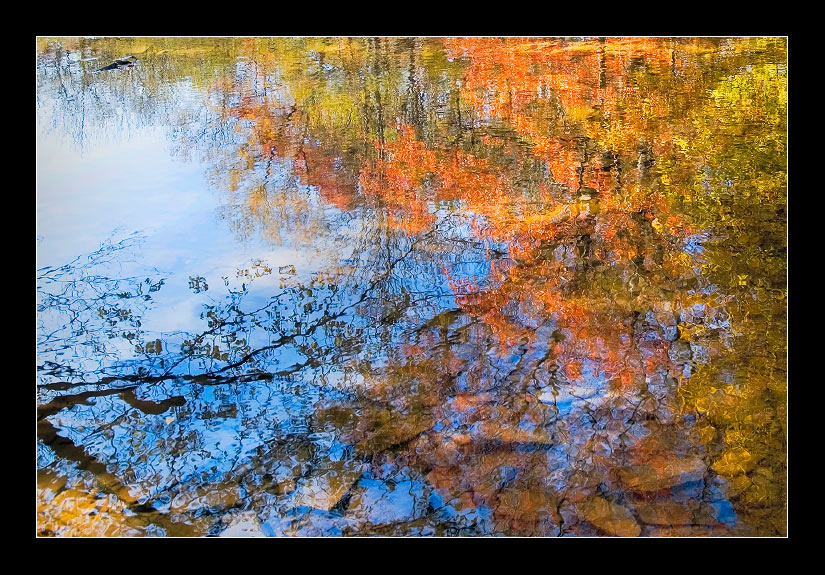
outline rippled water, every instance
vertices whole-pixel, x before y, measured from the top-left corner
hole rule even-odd
[[[786,207],[787,52],[785,39],[197,38],[40,38],[37,50],[37,534],[76,536],[430,536],[784,536],[786,532]]]

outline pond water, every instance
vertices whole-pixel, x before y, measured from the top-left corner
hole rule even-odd
[[[782,38],[39,38],[37,42],[37,534],[54,536],[786,536],[787,199],[787,41]]]

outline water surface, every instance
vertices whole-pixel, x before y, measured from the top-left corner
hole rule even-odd
[[[493,536],[785,536],[786,532],[786,249],[787,47],[782,38],[424,38],[41,38],[37,46],[37,530],[44,536]],[[135,63],[99,70],[129,54]]]

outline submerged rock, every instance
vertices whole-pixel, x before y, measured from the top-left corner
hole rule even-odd
[[[590,496],[575,504],[575,509],[580,517],[606,533],[610,535],[624,537],[635,537],[641,535],[641,529],[633,515],[628,509],[598,496]]]
[[[300,507],[305,506],[329,512],[349,491],[362,474],[358,471],[342,470],[340,471],[329,471],[320,475],[310,476],[299,485],[295,492],[292,501],[293,507]]]
[[[659,502],[646,503],[636,506],[636,512],[643,523],[655,525],[687,525],[693,523],[693,514],[691,510],[681,503],[669,501]]]
[[[260,537],[265,536],[260,523],[254,510],[233,515],[227,520],[228,526],[220,535],[222,537]]]
[[[408,480],[392,483],[373,479],[360,481],[348,507],[348,514],[353,514],[374,525],[379,525],[417,519],[426,512],[428,500],[425,486],[421,481]]]
[[[707,469],[703,461],[698,458],[680,459],[674,458],[654,466],[642,464],[629,466],[619,471],[618,475],[622,487],[628,491],[641,492],[657,491],[674,487],[687,483],[703,479]]]

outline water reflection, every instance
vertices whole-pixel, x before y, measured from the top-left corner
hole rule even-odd
[[[148,248],[152,236],[120,232],[71,264],[38,269],[38,530],[43,535],[619,535],[785,535],[786,253],[786,48],[784,39],[285,39],[152,39],[42,40],[38,52],[38,113],[45,138],[68,136],[76,149],[105,140],[115,146],[141,127],[163,127],[174,159],[198,164],[213,190],[215,222],[191,229],[193,245],[230,231],[222,246],[232,270],[182,252],[165,268]],[[125,53],[138,56],[135,65],[96,71]]]

